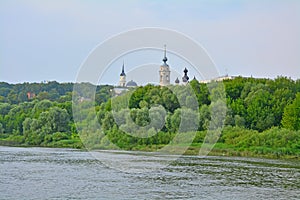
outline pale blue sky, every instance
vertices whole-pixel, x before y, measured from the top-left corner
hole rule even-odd
[[[26,0],[0,0],[0,81],[15,82],[40,82],[44,80],[56,80],[60,82],[74,82],[80,66],[92,49],[111,36],[130,29],[145,27],[159,27],[171,29],[184,33],[194,39],[204,47],[216,64],[220,74],[236,75],[273,78],[280,74],[296,79],[300,77],[300,1],[296,0],[235,0],[165,1],[100,1],[92,0],[84,1],[68,0],[54,1],[46,0],[40,1]],[[120,61],[116,63],[116,75],[111,75],[111,84],[115,84],[118,80]],[[130,68],[132,61],[126,59],[126,65]],[[162,61],[160,57],[152,63]]]

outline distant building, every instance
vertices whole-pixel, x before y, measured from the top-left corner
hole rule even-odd
[[[120,74],[119,86],[124,87],[126,86],[126,76],[124,68],[124,62],[123,60],[122,70]]]
[[[237,76],[232,76],[224,75],[226,76],[222,76],[215,78],[207,80],[202,80],[198,82],[203,83],[207,83],[214,82],[218,82],[226,80],[231,80],[235,78]]]
[[[165,86],[170,85],[170,69],[168,64],[166,63],[168,59],[167,60],[166,53],[166,46],[165,44],[164,57],[163,59],[163,63],[160,67],[159,73],[160,79],[159,83],[161,87],[162,86]]]
[[[136,82],[132,80],[130,80],[130,81],[126,83],[126,75],[125,70],[124,63],[123,61],[122,69],[120,75],[119,82],[118,86],[114,87],[113,92],[114,90],[114,95],[119,95],[123,93],[124,92],[129,90],[129,88],[136,87],[138,86]]]
[[[122,69],[120,75],[119,83],[119,87],[117,88],[121,88],[134,87],[138,86],[136,82],[132,80],[126,83],[126,75],[124,67],[124,60],[123,62]]]
[[[91,98],[81,97],[80,96],[78,100],[80,103],[85,102],[90,102],[93,100]]]
[[[171,73],[169,65],[167,63],[168,59],[166,55],[166,44],[164,47],[164,53],[163,62],[160,66],[159,69],[159,85],[162,86],[166,86],[170,85],[170,77]],[[138,85],[135,81],[131,80],[128,82],[126,82],[126,77],[124,61],[123,62],[122,68],[119,79],[119,84],[114,89],[114,94],[119,95],[125,91],[129,90],[129,88],[135,87],[139,86]],[[234,79],[236,77],[232,76],[224,75],[226,76],[222,76],[215,78],[207,80],[202,80],[198,81],[194,75],[193,81],[194,79],[200,83],[208,83],[216,81],[216,82],[221,81]],[[188,69],[185,67],[183,71],[182,81],[180,84],[180,79],[177,77],[175,81],[175,85],[187,85],[189,82]]]
[[[28,100],[30,100],[36,97],[36,94],[31,92],[27,92],[27,96]]]

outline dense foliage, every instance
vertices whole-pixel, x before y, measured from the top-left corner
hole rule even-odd
[[[90,100],[81,94],[73,94],[73,83],[59,83],[55,82],[41,83],[34,83],[12,84],[1,82],[0,85],[0,132],[2,140],[2,144],[18,145],[22,144],[27,145],[52,146],[65,146],[78,147],[82,146],[78,137],[73,119],[72,108],[72,96],[76,97],[80,100]],[[95,99],[98,104],[105,102],[110,98],[110,92],[111,86],[97,86],[95,89]],[[84,88],[89,88],[93,85],[86,83],[81,83],[80,86],[84,89],[81,91],[85,91]]]
[[[86,83],[80,84],[81,92],[74,94],[73,89],[74,84],[53,82],[45,83],[32,83],[16,84],[0,83],[0,132],[2,144],[23,145],[68,146],[80,147],[81,145],[73,118],[72,107],[72,94],[80,108],[80,132],[80,137],[87,146],[97,148],[113,148],[118,147],[124,149],[149,149],[160,148],[171,142],[176,143],[176,134],[194,132],[195,136],[193,145],[202,144],[208,129],[224,122],[225,127],[215,148],[227,147],[238,151],[247,151],[259,154],[269,154],[284,155],[289,154],[300,155],[300,80],[295,81],[285,77],[279,77],[274,80],[237,77],[223,82],[226,96],[225,98],[227,106],[213,99],[223,95],[219,87],[210,88],[209,84],[200,83],[194,80],[189,83],[190,89],[185,86],[162,87],[150,85],[136,88],[116,97],[110,98],[113,86],[96,86]],[[93,100],[88,93],[91,87],[96,89],[95,101],[92,108],[88,106]],[[217,113],[226,113],[224,120],[216,121],[212,116]],[[101,128],[88,129],[92,123],[101,125]],[[96,111],[96,116],[90,114]]]

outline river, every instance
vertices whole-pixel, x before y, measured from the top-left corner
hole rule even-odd
[[[300,162],[295,160],[279,160],[214,156],[210,157],[182,156],[167,166],[151,171],[146,171],[138,173],[130,173],[113,169],[97,159],[88,152],[79,150],[69,149],[0,147],[0,199],[86,199],[212,199],[300,199]],[[115,159],[113,155],[120,154],[125,159],[131,160],[138,155],[125,152],[121,153],[109,151],[102,152],[106,159]],[[147,159],[147,163],[152,162],[151,165],[157,165],[165,160],[169,156],[155,156],[155,159]],[[139,164],[143,164],[144,156],[139,158]]]

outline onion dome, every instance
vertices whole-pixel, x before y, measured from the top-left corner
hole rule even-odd
[[[189,71],[185,68],[183,72],[184,72],[184,77],[183,75],[182,80],[184,83],[188,82],[189,78],[187,74],[188,72]]]
[[[166,63],[168,59],[167,60],[166,51],[166,45],[164,45],[164,57],[162,61],[165,62],[161,65],[164,66],[168,66],[168,64]]]

